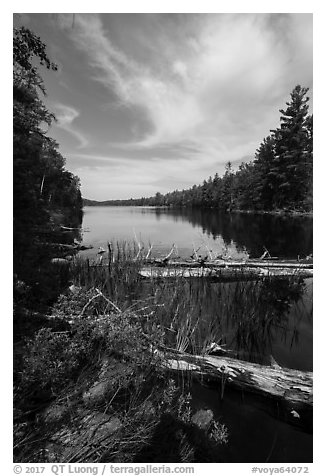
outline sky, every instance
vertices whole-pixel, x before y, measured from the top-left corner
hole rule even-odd
[[[313,80],[312,61],[312,14],[303,13],[217,14],[164,13],[44,14],[14,14],[14,24],[26,26],[39,35],[47,47],[48,55],[58,66],[58,72],[41,70],[47,91],[45,102],[58,118],[47,133],[58,142],[68,169],[80,177],[83,197],[96,200],[138,198],[190,187],[217,173],[223,175],[226,161],[231,161],[235,170],[242,161],[251,161],[263,138],[279,125],[280,111],[290,98],[291,91],[298,84],[309,88],[310,108],[312,113]]]

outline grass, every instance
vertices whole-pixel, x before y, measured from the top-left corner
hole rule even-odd
[[[211,431],[205,433],[192,424],[187,382],[177,383],[162,370],[161,359],[154,350],[162,343],[164,335],[159,326],[147,322],[149,306],[145,303],[137,302],[123,310],[98,288],[76,287],[60,297],[52,309],[52,319],[68,324],[68,329],[58,330],[42,327],[27,344],[22,369],[15,386],[15,462],[94,462],[109,461],[124,462],[151,461],[157,457],[183,462],[200,459],[199,450],[213,461],[218,457],[218,446],[227,440],[227,432],[222,424],[220,430],[221,438],[216,438],[219,423],[212,420]],[[170,439],[158,445],[157,436],[168,431],[178,444],[172,446]],[[109,425],[108,421],[116,424],[114,431],[101,431]],[[117,273],[121,272],[122,263],[117,263]],[[110,280],[105,278],[103,287],[110,285]],[[95,419],[101,419],[96,425],[90,422]],[[91,276],[93,285],[95,276]]]
[[[90,260],[74,259],[69,271],[70,287],[52,307],[50,318],[58,324],[54,326],[44,326],[28,341],[20,370],[16,373],[15,396],[15,460],[21,462],[95,462],[110,461],[123,462],[172,461],[188,462],[219,461],[219,446],[227,441],[227,429],[215,420],[207,431],[200,430],[192,422],[192,411],[190,398],[191,382],[186,376],[177,382],[163,372],[160,358],[154,349],[166,347],[195,354],[203,354],[213,343],[226,344],[244,357],[254,360],[264,352],[275,326],[286,326],[287,314],[293,302],[299,302],[304,290],[304,282],[297,279],[252,281],[238,281],[234,283],[213,283],[204,279],[191,280],[180,277],[170,280],[143,280],[138,273],[143,263],[141,259],[136,259],[137,247],[126,243],[114,245],[114,260],[110,263],[103,261],[95,266]],[[96,437],[101,426],[110,425],[102,418],[118,422],[116,430]],[[90,439],[90,424],[85,425],[85,420],[95,415],[103,420],[97,427],[91,427],[93,433]]]
[[[263,280],[254,280],[250,279],[233,282],[225,282],[215,283],[205,279],[188,279],[178,275],[173,279],[142,279],[138,273],[143,265],[142,259],[135,259],[138,249],[136,244],[118,243],[114,247],[115,261],[109,266],[94,266],[87,260],[76,260],[72,268],[72,279],[76,286],[99,289],[123,310],[129,308],[136,312],[145,329],[150,332],[152,327],[159,328],[163,332],[165,345],[195,354],[202,354],[214,343],[223,343],[240,353],[244,359],[257,360],[259,355],[263,355],[270,344],[272,329],[276,327],[287,329],[287,315],[291,306],[296,303],[300,303],[305,287],[304,281],[296,276],[289,278],[277,280],[268,277]]]
[[[204,353],[213,342],[223,342],[234,348],[252,356],[264,353],[264,347],[268,346],[272,326],[286,326],[287,314],[292,304],[300,301],[304,291],[304,281],[296,277],[277,280],[267,278],[263,280],[245,280],[229,283],[216,283],[203,279],[188,279],[178,276],[173,279],[157,279],[142,280],[138,273],[143,264],[142,260],[134,260],[137,252],[137,245],[117,244],[115,248],[115,261],[110,267],[102,266],[93,267],[88,261],[76,261],[72,270],[74,282],[77,286],[81,286],[98,288],[122,309],[130,307],[137,312],[147,329],[154,325],[161,328],[165,336],[165,344],[180,350],[196,353]]]

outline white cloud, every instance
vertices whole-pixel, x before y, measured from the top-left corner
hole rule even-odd
[[[192,151],[175,160],[174,156],[162,158],[158,155],[148,159],[133,158],[128,156],[120,157],[108,155],[73,153],[69,154],[67,160],[68,167],[79,176],[83,185],[84,197],[96,199],[110,199],[146,196],[154,194],[158,191],[166,193],[176,188],[184,188],[201,182],[212,174],[211,167],[215,163],[214,172],[224,174],[224,163],[243,157],[241,147],[229,151],[225,150],[222,155],[225,159],[221,165],[216,164],[216,146],[209,146],[198,152]],[[248,149],[249,154],[254,148],[256,144],[250,143]],[[181,186],[177,184],[186,183]]]
[[[150,120],[152,128],[145,137],[141,138],[138,145],[149,147],[165,144],[176,144],[191,140],[199,147],[205,148],[209,144],[213,146],[217,140],[223,149],[234,145],[250,143],[254,135],[259,141],[263,139],[261,133],[274,126],[270,116],[278,118],[278,108],[284,104],[280,101],[287,98],[291,90],[301,78],[295,77],[298,70],[302,71],[305,61],[311,56],[310,33],[305,27],[311,20],[304,15],[289,15],[282,18],[282,29],[277,21],[277,16],[253,14],[241,15],[226,15],[203,15],[192,18],[193,37],[184,40],[184,48],[173,48],[174,34],[171,28],[164,33],[162,29],[157,33],[157,38],[148,38],[152,50],[155,43],[160,46],[156,60],[145,65],[117,49],[109,38],[110,31],[106,32],[98,15],[77,15],[72,36],[77,46],[87,53],[90,64],[96,68],[96,78],[115,92],[121,102],[130,106],[134,105],[141,106]],[[310,79],[310,70],[305,79]],[[132,42],[138,38],[128,38]],[[169,65],[164,71],[163,65]]]
[[[177,60],[173,63],[172,67],[174,72],[177,74],[185,81],[188,79],[188,70],[187,65],[183,62],[179,60]]]
[[[58,123],[59,127],[64,127],[71,124],[79,115],[79,112],[75,109],[69,106],[64,105],[57,103],[55,106],[56,112],[56,116]]]
[[[279,109],[283,107],[295,85],[312,86],[312,15],[298,14],[273,15],[263,14],[184,15],[177,23],[163,21],[162,27],[150,36],[146,29],[138,36],[125,26],[123,31],[124,47],[118,44],[117,39],[102,22],[99,15],[76,15],[74,27],[68,31],[76,46],[87,55],[89,66],[87,73],[116,94],[117,102],[131,108],[135,106],[143,111],[149,121],[150,127],[137,142],[122,146],[131,157],[133,149],[171,147],[175,150],[174,161],[162,157],[155,161],[144,161],[130,158],[111,160],[110,167],[96,165],[111,186],[130,189],[144,183],[144,195],[158,179],[169,175],[197,183],[218,169],[229,160],[235,161],[245,156],[252,157],[263,138],[279,123]],[[77,119],[76,111],[65,108],[63,116],[63,126],[73,134],[71,124]],[[80,176],[89,182],[94,171],[86,176],[82,165]],[[137,45],[143,54],[137,56]],[[131,55],[131,45],[136,53]],[[152,15],[147,21],[154,21]]]
[[[81,132],[78,131],[73,125],[74,120],[79,117],[80,113],[74,108],[70,106],[65,105],[58,103],[54,103],[53,107],[57,121],[55,125],[60,128],[68,132],[78,140],[79,144],[78,148],[82,148],[88,145],[88,141]]]

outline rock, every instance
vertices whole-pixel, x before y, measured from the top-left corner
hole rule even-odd
[[[56,404],[50,406],[44,411],[43,416],[43,420],[45,424],[53,424],[57,423],[63,419],[67,412],[67,407],[63,405],[61,405]]]
[[[105,402],[107,394],[108,394],[111,388],[111,382],[107,379],[97,382],[88,390],[83,394],[83,399],[85,406],[90,407],[97,406]]]
[[[193,424],[194,424],[199,428],[207,432],[213,420],[214,415],[213,414],[212,410],[208,409],[209,410],[205,410],[201,409],[196,412],[193,416],[191,420]]]
[[[120,362],[112,357],[105,356],[102,361],[102,365],[98,375],[97,380],[83,395],[84,404],[89,408],[103,404],[108,398],[110,399],[117,391],[121,392],[128,387],[130,380],[133,375],[133,370],[131,366],[125,363]]]
[[[55,463],[59,461],[61,461],[62,456],[65,450],[65,446],[63,445],[57,444],[50,441],[46,441],[44,447],[43,452],[44,450],[44,461],[42,462],[49,463]]]
[[[294,418],[300,418],[300,417],[299,413],[294,410],[293,410],[290,412]]]
[[[57,431],[51,435],[48,443],[57,445],[57,448],[64,448],[64,453],[61,458],[61,461],[68,459],[79,449],[87,445],[91,442],[96,443],[103,439],[112,435],[122,427],[122,422],[116,417],[99,412],[93,412],[84,408],[80,408],[75,411],[74,416],[73,425],[64,425]]]
[[[88,418],[84,422],[85,426],[89,427],[85,435],[88,441],[91,439],[96,441],[104,437],[109,436],[114,433],[121,428],[122,424],[120,420],[116,417],[109,417],[108,415],[98,412],[93,414]]]
[[[74,294],[78,294],[82,289],[82,288],[73,284],[70,286],[68,287],[70,288],[68,288],[71,293]]]

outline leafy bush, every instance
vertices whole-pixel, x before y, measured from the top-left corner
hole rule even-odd
[[[28,344],[21,384],[25,390],[46,389],[53,395],[58,395],[65,386],[75,381],[84,367],[94,367],[94,370],[99,370],[104,355],[127,363],[136,371],[152,363],[154,355],[150,350],[150,343],[159,340],[159,332],[154,333],[150,336],[145,334],[137,317],[134,313],[107,309],[108,305],[107,299],[100,293],[95,290],[85,291],[81,290],[77,293],[66,296],[62,296],[53,311],[53,318],[64,318],[70,323],[70,330],[55,332],[49,329],[41,329]]]
[[[108,461],[127,462],[164,460],[185,462],[205,460],[216,461],[216,445],[226,442],[226,432],[215,421],[210,432],[205,433],[193,424],[189,390],[191,381],[183,382],[180,388],[172,378],[167,378],[155,349],[163,340],[162,330],[154,322],[150,327],[142,312],[128,310],[123,312],[98,289],[75,288],[71,292],[61,297],[53,308],[52,316],[54,320],[66,320],[70,329],[58,332],[48,328],[42,329],[28,342],[23,369],[16,393],[15,461],[44,462],[65,461],[65,457],[73,462]],[[103,435],[104,440],[97,443],[95,456],[83,439],[90,430],[82,420],[88,414],[117,419],[119,426],[114,434]],[[67,434],[68,451],[65,444],[58,445],[58,453],[49,443],[54,435]],[[104,390],[100,400],[88,398],[104,382]],[[36,416],[35,420],[27,416],[34,412]],[[51,405],[44,411],[50,401]]]

